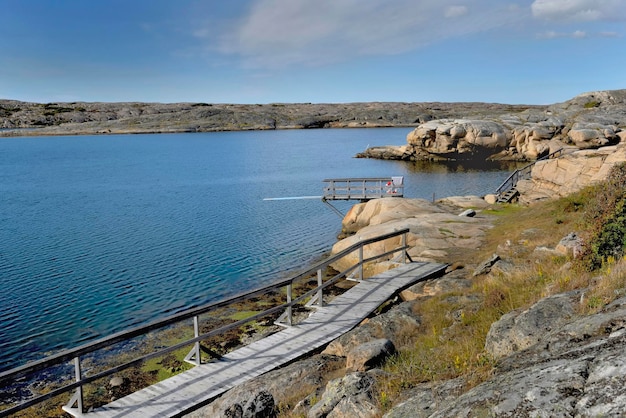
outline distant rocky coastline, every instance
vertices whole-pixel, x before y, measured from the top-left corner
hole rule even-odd
[[[541,108],[533,107],[517,112],[494,113],[482,115],[432,119],[419,124],[407,137],[407,144],[402,146],[376,146],[368,149],[356,157],[412,161],[427,160],[502,160],[533,161],[562,148],[577,149],[596,149],[617,144],[626,138],[626,90],[613,90],[584,93],[568,101]]]
[[[626,89],[584,93],[564,102],[551,105],[517,105],[490,103],[386,102],[312,104],[306,103],[234,104],[188,103],[165,104],[133,102],[113,103],[90,102],[52,103],[34,103],[11,100],[0,100],[0,136],[26,136],[173,133],[252,130],[337,128],[413,127],[407,138],[407,144],[400,146],[378,145],[359,153],[356,157],[411,161],[432,160],[494,160],[533,161],[561,148],[582,149],[595,149],[616,144],[626,138]]]
[[[123,103],[74,102],[68,103],[34,103],[11,100],[0,100],[0,136],[24,136],[165,133],[254,130],[333,128],[414,127],[431,120],[447,118],[479,118],[506,113],[519,113],[531,110],[541,113],[546,106],[516,105],[481,103],[440,103],[436,102],[416,103],[388,102],[325,104],[297,103],[245,104],[175,103],[171,104],[131,102]]]

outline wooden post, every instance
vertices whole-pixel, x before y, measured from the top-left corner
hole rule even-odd
[[[405,248],[407,244],[407,233],[403,233],[402,236],[402,241],[401,243],[403,248],[402,249],[403,259],[402,257],[403,264],[406,264],[406,259],[407,249]]]
[[[200,342],[198,341],[194,343],[195,359],[196,366],[197,366],[201,365],[201,361]],[[197,315],[193,317],[194,334],[194,338],[199,336],[199,319]]]
[[[318,306],[321,307],[324,305],[323,302],[323,288],[321,287],[323,283],[322,280],[322,270],[318,268],[317,273],[318,291],[317,296]]]
[[[77,387],[75,392],[66,405],[62,407],[63,410],[75,416],[82,416],[83,412],[83,390],[82,385]],[[75,378],[75,382],[80,382],[82,378],[81,373],[81,368],[80,359],[78,356],[74,358]],[[77,411],[77,414],[74,413]]]
[[[359,278],[360,280],[364,280],[363,258],[363,246],[362,244],[359,248]]]
[[[287,286],[287,303],[291,303],[292,299],[292,283],[290,282]],[[288,306],[287,309],[287,323],[290,327],[292,324],[292,306]]]

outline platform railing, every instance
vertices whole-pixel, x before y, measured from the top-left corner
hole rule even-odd
[[[403,197],[404,187],[404,180],[402,176],[396,176],[392,177],[370,178],[346,178],[328,179],[322,180],[326,183],[324,190],[323,200],[366,200],[387,197]]]
[[[220,301],[193,308],[151,323],[120,332],[97,340],[0,373],[0,390],[20,378],[34,376],[48,369],[61,365],[71,363],[74,371],[73,382],[65,384],[6,409],[0,410],[0,417],[7,416],[68,392],[75,392],[63,409],[74,416],[78,416],[84,413],[83,387],[87,384],[180,349],[191,346],[191,350],[186,359],[197,365],[201,364],[202,341],[268,316],[282,313],[276,321],[279,325],[290,326],[293,322],[292,310],[294,306],[309,299],[306,305],[312,308],[322,308],[324,290],[338,281],[351,275],[357,276],[357,280],[365,280],[363,266],[378,259],[400,253],[401,262],[406,264],[408,256],[407,235],[410,229],[403,229],[376,237],[365,239],[318,263],[296,276]],[[194,337],[136,358],[119,365],[86,376],[82,370],[81,358],[124,341],[143,336],[155,330],[159,330],[184,321],[189,321],[194,330]],[[270,292],[285,289],[286,303],[269,308],[257,314],[200,334],[199,316],[214,310],[261,296]],[[323,272],[331,265],[355,252],[358,251],[358,261],[329,279],[323,281]],[[399,244],[394,245],[390,250],[364,258],[364,246],[400,236]],[[293,294],[295,284],[313,276],[317,275],[317,287],[297,296]],[[66,380],[71,380],[72,376],[67,376]]]

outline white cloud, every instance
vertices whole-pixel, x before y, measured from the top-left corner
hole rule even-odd
[[[610,21],[626,19],[626,0],[536,0],[531,4],[531,9],[534,17],[542,19],[552,20],[573,21]]]
[[[608,31],[602,31],[604,32],[600,32],[599,35],[600,37],[609,38],[619,38],[620,36],[620,34],[616,32]]]
[[[563,32],[549,31],[541,33],[536,36],[541,39],[549,39],[568,38],[575,39],[598,38],[617,38],[621,36],[615,32],[608,32],[590,33],[586,31],[578,30],[571,32]]]
[[[454,5],[446,8],[444,14],[445,18],[454,18],[461,17],[467,14],[469,9],[465,6]]]
[[[447,39],[489,30],[519,21],[521,13],[502,0],[477,0],[470,11],[468,7],[458,5],[459,0],[395,0],[391,3],[387,0],[318,0],[314,2],[297,0],[257,0],[245,16],[233,25],[220,39],[219,51],[241,57],[247,66],[259,68],[278,68],[290,65],[319,65],[346,60],[357,56],[391,54],[398,54]],[[445,23],[444,17],[455,17],[454,24]]]

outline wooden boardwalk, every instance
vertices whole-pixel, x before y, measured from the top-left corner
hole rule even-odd
[[[81,415],[88,417],[166,417],[179,416],[194,410],[232,388],[251,379],[300,357],[328,343],[353,328],[382,304],[403,289],[417,282],[443,274],[446,265],[434,263],[415,263],[406,264],[363,281],[335,298],[322,308],[318,308],[306,319],[293,326],[230,353],[217,360],[199,366],[115,401],[94,411]]]

